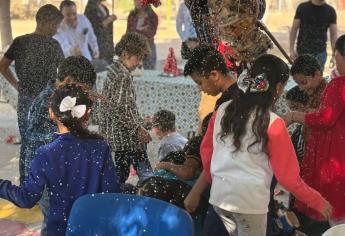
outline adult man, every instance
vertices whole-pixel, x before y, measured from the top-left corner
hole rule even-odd
[[[87,58],[91,62],[95,59],[99,59],[99,49],[94,31],[90,22],[85,15],[77,14],[77,10],[75,2],[69,0],[65,0],[60,3],[60,10],[64,17],[63,21],[57,33],[54,37],[59,42],[64,53],[65,57],[72,56],[83,56]]]
[[[332,50],[333,52],[331,61],[334,59],[334,48],[337,37],[337,27],[336,18],[337,18],[335,10],[323,0],[310,0],[310,1],[302,3],[298,6],[296,12],[290,34],[290,57],[294,60],[299,55],[309,53],[316,57],[320,63],[322,71],[323,70],[327,57],[326,47],[327,45],[327,30],[330,29],[330,37]],[[298,30],[297,50],[294,49],[297,32]]]
[[[48,4],[41,7],[36,14],[36,27],[35,32],[15,38],[11,45],[0,62],[0,71],[7,81],[18,90],[18,102],[17,111],[19,131],[22,139],[22,145],[25,141],[25,133],[27,129],[27,114],[30,106],[35,97],[44,89],[48,81],[56,77],[57,68],[59,64],[63,59],[63,53],[57,41],[51,37],[57,32],[59,24],[62,22],[63,17],[59,10],[53,5]],[[24,167],[23,150],[21,150],[19,166],[20,172],[20,179],[22,182],[24,175]],[[15,63],[15,69],[18,80],[15,77],[9,67],[13,60]]]

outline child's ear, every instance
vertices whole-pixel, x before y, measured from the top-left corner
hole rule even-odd
[[[212,70],[210,73],[209,78],[210,79],[214,82],[218,81],[220,78],[220,72],[216,70]]]
[[[313,78],[314,77],[319,78],[322,78],[322,74],[321,71],[317,70],[314,74]]]
[[[51,108],[49,107],[48,111],[50,119],[54,121],[56,121],[56,117]]]

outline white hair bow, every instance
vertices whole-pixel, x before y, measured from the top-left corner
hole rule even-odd
[[[77,105],[76,107],[76,97],[73,97],[67,96],[61,101],[60,108],[59,106],[60,112],[72,111],[71,112],[72,117],[80,118],[83,117],[86,111],[86,105]]]

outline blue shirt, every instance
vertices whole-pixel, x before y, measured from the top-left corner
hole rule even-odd
[[[112,160],[110,149],[106,142],[100,139],[81,139],[75,138],[71,133],[65,134],[55,134],[53,142],[39,148],[36,156],[32,162],[30,171],[28,176],[21,187],[13,185],[10,181],[0,179],[0,197],[10,201],[19,207],[26,208],[31,208],[40,200],[43,191],[46,185],[48,191],[50,207],[48,215],[47,225],[48,235],[52,236],[57,235],[65,235],[68,217],[74,201],[81,196],[86,194],[106,192],[119,192],[119,186],[114,164]]]

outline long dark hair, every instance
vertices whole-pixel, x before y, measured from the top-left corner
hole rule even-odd
[[[277,96],[277,91],[276,87],[278,83],[285,83],[289,77],[289,69],[285,62],[284,62],[279,58],[273,55],[268,54],[260,57],[254,62],[248,74],[253,78],[261,74],[265,73],[270,86],[267,91],[258,93],[244,92],[239,93],[238,97],[233,100],[225,109],[225,113],[221,121],[221,129],[220,136],[222,140],[229,135],[233,135],[234,145],[237,152],[241,147],[241,139],[245,134],[246,130],[246,126],[251,115],[254,115],[254,121],[252,125],[252,131],[255,137],[255,141],[248,146],[247,150],[254,145],[260,143],[262,144],[262,151],[267,152],[268,137],[266,133],[270,122],[270,109],[274,103]]]
[[[84,116],[80,118],[74,117],[72,116],[71,111],[67,111],[63,112],[60,111],[60,105],[63,99],[68,96],[72,97],[76,97],[76,105],[86,105],[86,111],[87,111],[92,107],[93,103],[90,95],[84,85],[76,83],[64,83],[56,89],[50,98],[49,102],[49,106],[52,110],[55,115],[62,124],[67,127],[71,134],[78,138],[85,139],[103,139],[103,137],[96,133],[89,131],[85,126],[90,114],[87,113],[89,112],[85,112]]]

